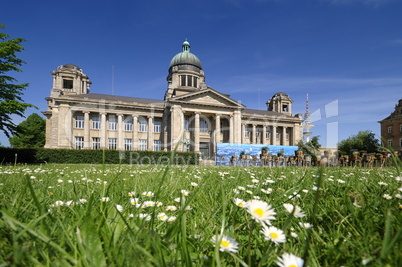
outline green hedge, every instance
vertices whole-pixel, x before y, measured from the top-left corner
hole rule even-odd
[[[177,152],[173,154],[172,152],[134,151],[99,150],[93,150],[55,149],[33,148],[26,149],[7,148],[0,148],[0,162],[3,163],[30,163],[49,163],[94,164],[102,164],[103,162],[107,164],[167,164],[173,155],[173,164],[186,164],[191,165],[198,164],[200,154],[192,152]]]

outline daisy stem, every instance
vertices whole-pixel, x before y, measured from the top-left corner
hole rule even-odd
[[[322,184],[325,166],[320,166],[319,168],[316,182],[317,188],[314,199],[312,212],[311,216],[311,220],[314,226],[316,226],[316,216],[318,208],[318,204],[320,196],[320,190],[322,186]],[[307,262],[309,254],[309,250],[311,241],[311,237],[312,229],[307,229],[307,234],[306,243],[303,255],[304,262],[303,266],[307,266]]]
[[[249,233],[248,244],[247,249],[248,261],[248,265],[252,266],[251,265],[251,239],[253,230],[255,225],[255,221],[253,219],[251,222],[251,225]]]

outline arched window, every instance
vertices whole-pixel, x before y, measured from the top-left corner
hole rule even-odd
[[[209,128],[208,130],[208,124],[206,120],[205,119],[201,119],[200,122],[200,132],[208,132]]]

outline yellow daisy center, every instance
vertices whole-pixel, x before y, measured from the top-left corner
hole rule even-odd
[[[227,241],[221,241],[220,245],[224,247],[227,247],[231,244]]]
[[[264,210],[260,208],[258,208],[254,210],[254,214],[255,213],[260,217],[262,217],[264,213]]]
[[[277,239],[278,238],[278,234],[274,232],[270,233],[270,235],[273,239]],[[291,267],[295,265],[290,265],[292,266],[288,266]]]
[[[293,265],[289,265],[289,267],[298,267],[298,266],[291,264]]]
[[[240,202],[238,205],[238,206],[243,207],[244,205],[244,204]]]

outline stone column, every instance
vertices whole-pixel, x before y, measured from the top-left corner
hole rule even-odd
[[[233,115],[230,115],[229,124],[229,143],[233,143],[234,141],[234,128]]]
[[[138,139],[137,141],[138,135],[138,115],[134,114],[132,115],[133,119],[133,124],[132,141],[132,148],[133,150],[137,150],[138,148]]]
[[[256,144],[256,124],[253,124],[252,127],[252,142],[250,143],[255,144]]]
[[[214,137],[215,143],[219,143],[220,141],[220,131],[221,133],[220,124],[220,119],[221,115],[220,114],[216,114],[215,117],[215,139]]]
[[[72,118],[72,114],[69,105],[63,104],[61,104],[59,109],[58,134],[57,139],[58,137],[58,148],[72,148],[72,122],[73,124]]]
[[[180,147],[180,143],[183,137],[182,135],[183,131],[184,123],[182,120],[183,118],[183,114],[181,106],[177,105],[173,105],[170,110],[171,114],[171,125],[170,132],[171,130],[170,140],[171,144],[170,145],[172,150],[176,148],[176,146]]]
[[[296,126],[293,126],[292,129],[292,144],[290,145],[295,146],[296,144]]]
[[[117,146],[117,150],[124,150],[123,135],[123,119],[124,115],[122,114],[117,114],[118,118],[118,131]]]
[[[169,130],[168,123],[168,115],[165,110],[163,114],[163,121],[162,125],[163,131],[163,140],[162,144],[163,148],[163,151],[168,151],[168,146],[169,142],[168,137],[168,128]]]
[[[199,112],[195,112],[194,129],[194,152],[200,152],[200,114]]]
[[[265,145],[266,141],[266,125],[263,125],[262,127],[262,131],[261,135],[263,135],[259,138],[261,138],[261,143]]]
[[[153,116],[148,116],[148,132],[147,137],[148,135],[147,147],[148,151],[153,151],[154,135],[154,131]]]
[[[83,112],[84,114],[84,148],[86,149],[90,149],[90,129],[91,127],[89,119],[89,111],[85,111]]]
[[[100,113],[101,117],[101,139],[101,143],[100,145],[101,149],[106,149],[106,131],[107,127],[106,122],[106,113]]]
[[[277,126],[272,126],[271,140],[271,144],[274,145],[276,145],[276,136]]]
[[[245,124],[242,123],[241,126],[241,143],[244,144],[245,144]]]
[[[286,135],[287,127],[283,127],[282,134],[282,145],[286,145]]]
[[[241,111],[239,110],[235,110],[234,113],[234,128],[233,126],[234,137],[233,139],[234,143],[241,143]]]

